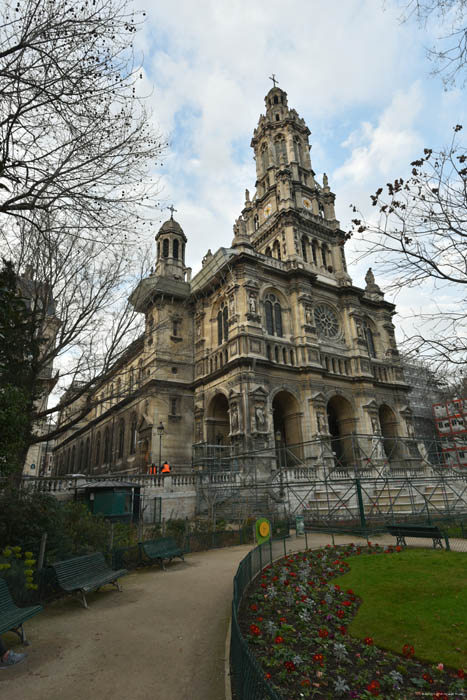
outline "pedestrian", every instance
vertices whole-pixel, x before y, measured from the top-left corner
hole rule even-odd
[[[22,653],[18,653],[11,650],[8,650],[3,641],[2,637],[0,635],[0,669],[7,668],[20,663],[25,660],[28,654]]]
[[[171,470],[169,463],[166,461],[165,460],[162,466],[161,473],[162,474],[170,474]]]

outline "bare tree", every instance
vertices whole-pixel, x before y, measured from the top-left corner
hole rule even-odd
[[[127,301],[128,293],[145,269],[144,241],[157,201],[157,178],[152,175],[164,149],[163,139],[156,133],[136,88],[143,72],[134,59],[133,38],[143,17],[129,11],[124,0],[5,0],[0,11],[0,243],[3,257],[13,263],[21,295],[27,300],[36,335],[40,336],[39,351],[31,360],[31,389],[28,400],[33,403],[28,444],[45,438],[37,434],[37,426],[54,411],[44,399],[55,383],[53,364],[60,364],[59,388],[83,395],[83,410],[89,410],[89,399],[101,377],[118,359],[126,346],[142,331]]]
[[[465,86],[467,79],[467,0],[405,0],[403,3],[404,11],[402,22],[414,17],[422,27],[433,26],[437,28],[438,36],[436,44],[427,50],[427,56],[434,64],[433,74],[440,76],[446,88],[454,86],[458,81],[461,87]]]
[[[353,218],[353,230],[349,233],[357,238],[368,256],[376,257],[376,265],[391,281],[389,289],[396,290],[419,287],[427,291],[426,311],[418,316],[419,331],[407,339],[406,350],[433,360],[438,369],[442,367],[459,372],[466,367],[467,335],[467,151],[459,142],[460,125],[456,125],[449,147],[437,152],[427,148],[421,157],[411,163],[411,173],[407,179],[400,178],[378,189],[371,199],[377,215],[371,219]],[[442,295],[444,299],[439,304],[436,298]]]

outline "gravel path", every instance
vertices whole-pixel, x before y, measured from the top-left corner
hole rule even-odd
[[[0,699],[5,700],[123,700],[223,700],[225,696],[225,641],[230,615],[233,577],[240,561],[252,546],[246,545],[186,555],[185,563],[176,559],[164,572],[155,566],[133,572],[122,579],[123,592],[119,593],[111,587],[88,596],[89,609],[85,610],[76,598],[68,597],[48,605],[44,612],[26,623],[25,628],[31,644],[26,662],[7,670],[0,670]],[[312,535],[307,544],[314,547],[330,542],[328,535]],[[305,548],[304,538],[292,537],[287,542],[287,550]],[[20,651],[15,635],[7,634],[4,640]],[[352,538],[336,537],[336,542],[351,541]]]

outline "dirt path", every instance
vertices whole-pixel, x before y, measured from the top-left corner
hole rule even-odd
[[[31,643],[26,662],[9,670],[0,670],[0,699],[5,700],[137,700],[224,700],[224,665],[225,641],[230,615],[233,577],[240,561],[252,547],[246,545],[187,555],[185,562],[174,561],[164,573],[156,566],[134,572],[122,579],[123,592],[119,593],[110,587],[88,596],[89,610],[84,610],[76,598],[68,597],[50,604],[44,612],[26,623],[25,627]],[[304,549],[304,539],[293,536],[287,543],[287,549]],[[316,535],[308,545],[315,547],[330,541],[327,535]],[[15,635],[7,634],[4,640],[19,650]],[[351,541],[340,537],[335,541]]]

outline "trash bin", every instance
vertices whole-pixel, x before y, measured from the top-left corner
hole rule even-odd
[[[304,522],[304,516],[302,515],[296,515],[296,535],[304,535],[305,531]]]

